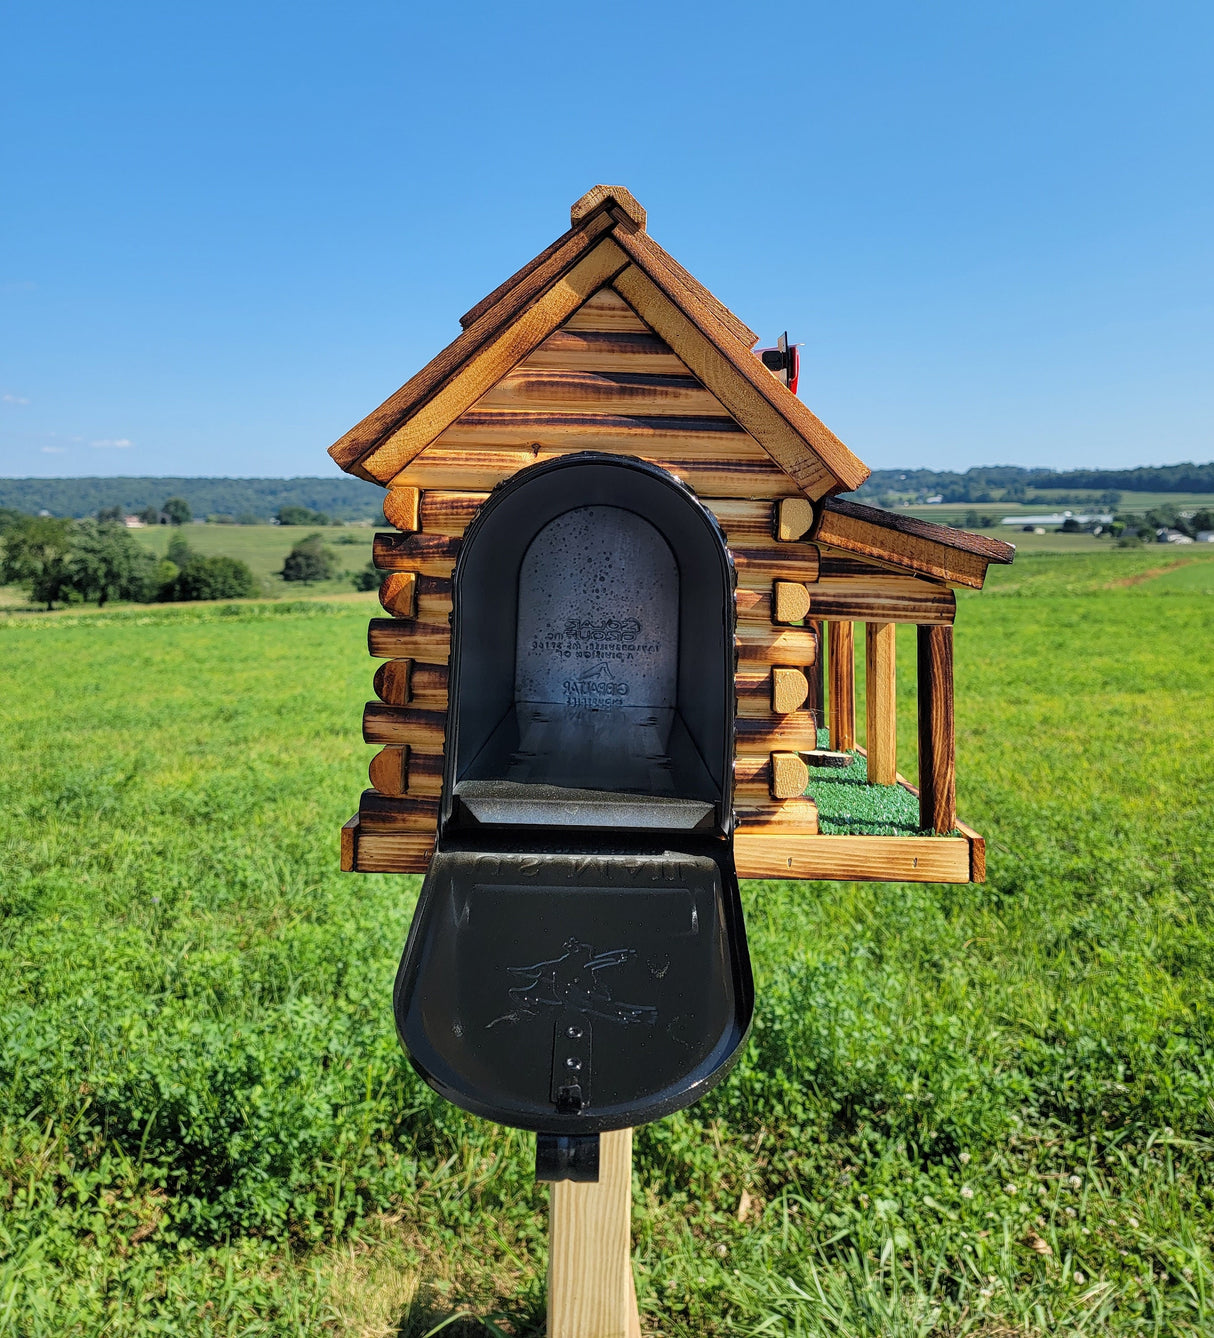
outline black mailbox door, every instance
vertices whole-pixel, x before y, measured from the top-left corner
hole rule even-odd
[[[594,1133],[655,1120],[698,1099],[730,1069],[749,1028],[754,996],[735,881],[723,843],[716,850],[662,849],[631,853],[441,851],[434,856],[397,980],[395,999],[398,1032],[417,1069],[428,1082],[455,1104],[501,1123],[552,1133]]]

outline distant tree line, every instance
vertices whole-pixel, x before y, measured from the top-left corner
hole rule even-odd
[[[978,466],[963,473],[925,470],[875,470],[855,494],[860,500],[910,497],[920,500],[934,495],[949,503],[982,503],[1027,501],[1032,490],[1068,489],[1104,492],[1105,497],[1084,500],[1115,508],[1122,492],[1214,492],[1214,463],[1133,468],[1126,470],[1080,470],[1060,471],[1009,466]],[[1055,497],[1050,500],[1059,504],[1082,500]]]
[[[331,478],[254,479],[206,478],[140,478],[0,479],[0,507],[33,514],[45,511],[53,516],[83,518],[107,509],[124,517],[160,507],[163,498],[175,496],[186,503],[194,516],[230,522],[267,523],[284,508],[299,507],[337,521],[376,519],[381,513],[383,490],[377,485],[351,476]],[[320,521],[294,522],[317,525]]]

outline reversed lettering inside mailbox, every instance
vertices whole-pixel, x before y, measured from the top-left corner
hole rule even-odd
[[[722,540],[697,503],[625,462],[599,460],[536,476],[490,506],[457,571],[456,617],[462,646],[452,688],[458,711],[457,773],[453,778],[454,818],[493,824],[626,826],[685,830],[718,827],[724,821],[732,647],[727,618],[732,604]],[[634,796],[646,796],[647,806],[627,802]]]

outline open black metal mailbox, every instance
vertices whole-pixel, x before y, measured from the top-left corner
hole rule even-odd
[[[734,700],[734,571],[723,536],[710,511],[668,473],[638,460],[584,452],[524,470],[494,492],[469,528],[454,573],[448,728],[438,836],[397,979],[395,1003],[398,1032],[416,1067],[445,1097],[482,1117],[539,1132],[540,1175],[594,1175],[595,1150],[567,1140],[648,1122],[699,1099],[728,1071],[750,1027],[753,991],[731,843]]]

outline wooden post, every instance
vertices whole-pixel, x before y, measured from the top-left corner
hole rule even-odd
[[[602,1134],[600,1145],[600,1177],[597,1183],[555,1182],[551,1192],[547,1338],[641,1338],[631,1261],[630,1215],[632,1129]]]
[[[854,625],[851,621],[832,621],[828,623],[829,724],[831,748],[842,752],[856,747],[855,702]]]
[[[953,630],[950,625],[917,627],[919,788],[920,792],[920,825],[940,833],[952,832],[956,826],[955,768],[955,735],[953,693]]]
[[[869,784],[896,784],[897,766],[896,721],[896,651],[894,623],[866,623],[866,731],[867,777]]]
[[[815,729],[824,728],[827,723],[825,717],[825,680],[822,659],[824,624],[819,619],[808,624],[816,637],[818,649],[814,664],[808,668],[806,675],[809,690],[806,704],[814,713]]]

